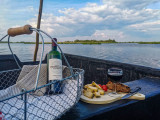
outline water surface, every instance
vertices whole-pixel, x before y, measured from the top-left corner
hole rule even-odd
[[[160,44],[145,44],[125,43],[120,43],[118,44],[110,44],[92,45],[72,44],[60,44],[60,46],[62,49],[64,53],[66,53],[84,56],[102,59],[116,61],[120,62],[133,64],[145,66],[149,67],[156,68],[160,69]],[[12,47],[14,53],[19,57],[21,61],[32,61],[34,52],[35,46],[34,44],[26,44],[16,43],[12,43],[11,45],[11,49]],[[4,44],[0,44],[0,54],[10,54],[9,48],[8,48],[7,44],[3,43]],[[47,44],[45,44],[45,54],[49,52],[51,49],[51,45]],[[41,48],[41,44],[40,47],[38,56],[38,60],[39,59]]]

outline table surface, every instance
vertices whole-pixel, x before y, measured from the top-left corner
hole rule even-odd
[[[78,102],[76,106],[71,109],[71,110],[61,117],[61,119],[70,120],[75,120],[86,119],[94,116],[97,115],[108,112],[109,111],[120,108],[121,107],[128,106],[126,105],[132,104],[140,101],[134,100],[120,100],[113,103],[100,105],[96,105],[85,103],[81,101]],[[140,92],[141,93],[145,95],[147,100],[149,98],[157,95],[160,94],[160,79],[154,78],[143,78],[141,79],[125,83],[127,85],[132,88],[134,88],[138,86],[142,88]]]

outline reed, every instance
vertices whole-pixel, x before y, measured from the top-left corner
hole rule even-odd
[[[143,41],[137,42],[132,41],[126,42],[118,42],[114,40],[108,39],[110,40],[78,40],[70,41],[58,42],[58,44],[84,44],[84,45],[88,44],[92,45],[90,44],[100,44],[98,45],[103,44],[108,44],[113,43],[111,44],[116,43],[129,43],[144,44],[160,44],[160,42],[159,41],[147,42],[141,42]],[[23,41],[19,42],[9,42],[12,43],[17,43],[30,44],[34,44],[37,42],[26,42]],[[7,41],[3,41],[1,42],[0,43],[9,43]],[[51,44],[51,42],[45,42],[45,44]],[[39,42],[39,44],[42,44],[42,42]]]

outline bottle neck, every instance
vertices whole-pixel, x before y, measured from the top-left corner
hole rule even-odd
[[[52,51],[57,51],[57,46],[52,46]]]
[[[53,38],[54,39],[54,41],[52,40],[52,51],[57,51],[57,44],[55,42],[57,42],[57,39],[56,38]],[[56,41],[54,42],[54,41]]]

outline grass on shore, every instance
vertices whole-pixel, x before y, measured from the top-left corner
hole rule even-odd
[[[160,44],[160,42],[156,41],[150,42],[141,42],[143,41],[137,42],[132,42],[134,41],[130,42],[118,42],[121,43],[131,43],[144,44]]]
[[[138,44],[160,44],[160,42],[138,42]]]
[[[118,43],[114,40],[109,40],[111,39],[107,40],[99,40],[101,41],[93,40],[82,40],[68,41],[62,42],[58,42],[58,44],[96,44],[109,43]],[[35,44],[35,42],[10,42],[13,43],[17,43],[30,44]],[[45,42],[45,44],[51,44],[51,42]],[[3,42],[0,43],[7,43],[7,41]],[[41,44],[42,44],[42,42],[38,43]]]
[[[130,43],[145,44],[160,44],[160,42],[154,41],[156,42],[141,42],[143,41],[137,42],[118,42],[114,40],[108,39],[110,40],[78,40],[70,41],[58,42],[58,44],[84,44],[84,45],[88,44],[92,45],[90,44],[102,44],[117,43]],[[21,41],[23,42],[10,42],[12,43],[16,43],[31,44],[35,44],[35,42],[25,42]],[[45,44],[51,44],[51,42],[45,42]],[[7,41],[3,41],[1,42],[0,43],[7,43]],[[41,44],[42,44],[42,42],[38,43]]]

